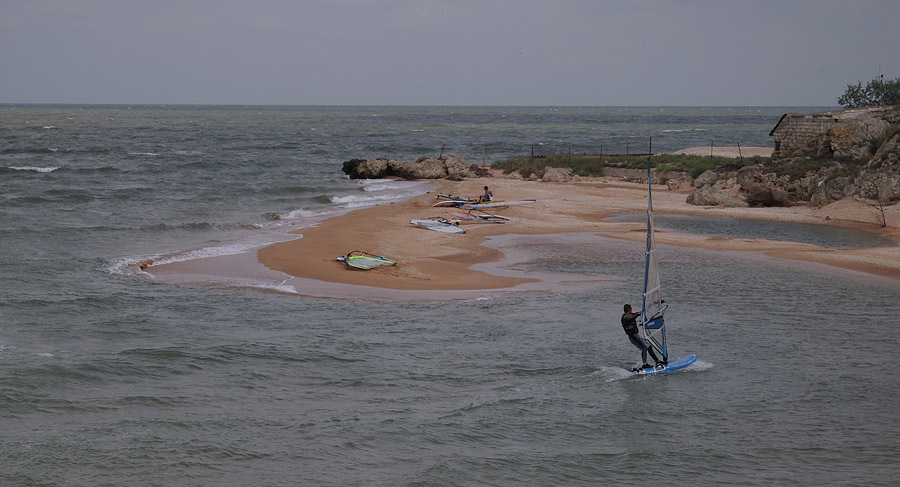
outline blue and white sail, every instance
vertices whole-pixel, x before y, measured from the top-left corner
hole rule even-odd
[[[649,156],[647,160],[648,178],[648,196],[647,229],[645,256],[645,270],[641,319],[643,337],[650,343],[659,358],[664,361],[668,361],[668,353],[666,341],[666,333],[663,315],[667,307],[661,296],[657,254],[655,245],[652,200],[652,183]]]

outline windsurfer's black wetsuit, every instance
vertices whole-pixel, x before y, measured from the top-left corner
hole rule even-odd
[[[635,319],[640,315],[627,312],[622,315],[621,322],[624,329],[630,341],[633,345],[641,350],[643,364],[647,364],[647,358],[648,350],[651,357],[658,363],[661,361],[658,358],[650,345],[644,338],[639,335],[639,330]]]

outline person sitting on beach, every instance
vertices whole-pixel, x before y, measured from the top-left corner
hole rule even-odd
[[[490,191],[488,186],[484,186],[484,194],[479,197],[478,202],[478,203],[489,202],[493,200],[493,196],[491,191]]]
[[[648,351],[652,358],[657,362],[655,364],[658,368],[666,364],[658,358],[651,346],[644,338],[639,335],[639,326],[636,321],[637,317],[641,315],[642,311],[636,313],[632,313],[632,307],[628,304],[624,304],[624,312],[621,319],[621,323],[631,343],[637,348],[641,350],[643,364],[642,368],[647,369],[651,368],[647,361],[647,357]]]

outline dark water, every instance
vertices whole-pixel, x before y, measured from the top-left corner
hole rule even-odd
[[[900,435],[896,360],[898,285],[850,273],[732,254],[663,247],[660,256],[673,354],[698,353],[700,363],[678,374],[634,379],[626,371],[638,358],[617,324],[622,303],[640,300],[642,245],[584,236],[585,241],[541,237],[518,244],[542,267],[558,272],[608,276],[595,284],[566,292],[489,295],[465,301],[390,302],[325,299],[234,288],[175,287],[130,270],[145,258],[185,259],[246,253],[318,218],[421,192],[419,184],[345,180],[340,171],[342,160],[383,155],[407,160],[448,150],[476,161],[529,152],[531,144],[586,150],[653,138],[655,151],[702,145],[769,145],[768,132],[787,108],[709,108],[163,107],[1,106],[0,111],[0,435],[0,486],[280,485],[688,485],[892,485]],[[834,236],[832,229],[812,228],[824,245],[854,246],[866,235]],[[753,230],[753,238],[803,239],[763,225]]]

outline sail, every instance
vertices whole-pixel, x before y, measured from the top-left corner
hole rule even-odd
[[[362,251],[353,251],[344,256],[338,257],[334,260],[343,261],[348,266],[364,270],[369,270],[376,267],[386,265],[396,265],[395,261],[389,259],[384,256],[378,256]]]
[[[659,358],[664,361],[668,360],[664,319],[663,315],[667,306],[661,298],[660,285],[660,280],[654,234],[652,199],[652,183],[649,156],[647,160],[648,176],[648,196],[647,229],[645,256],[645,271],[642,308],[643,312],[641,316],[643,336],[651,345]]]

